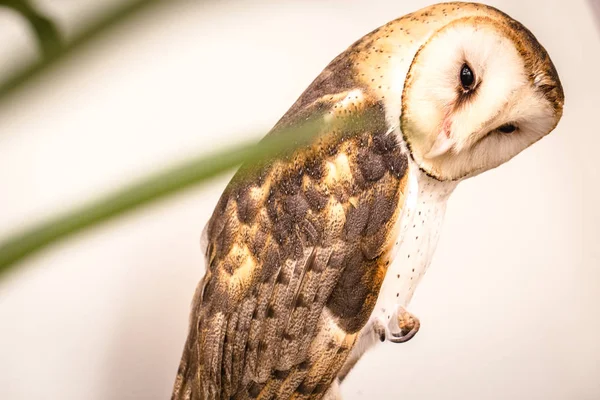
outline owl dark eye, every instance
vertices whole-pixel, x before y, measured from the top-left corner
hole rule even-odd
[[[461,67],[460,76],[461,84],[464,90],[471,90],[475,81],[475,77],[473,72],[470,67],[466,64],[462,64],[464,65]]]
[[[510,124],[505,124],[499,127],[498,130],[500,132],[505,134],[509,134],[514,132],[517,128],[517,127],[513,124],[508,123]]]

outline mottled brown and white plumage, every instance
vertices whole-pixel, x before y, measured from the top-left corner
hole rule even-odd
[[[200,282],[193,301],[189,333],[173,391],[173,399],[299,399],[340,398],[337,387],[365,350],[379,340],[401,342],[410,339],[418,329],[419,321],[404,309],[433,255],[447,199],[459,181],[502,164],[554,129],[562,115],[563,91],[555,69],[545,50],[528,30],[502,12],[487,6],[469,3],[443,3],[409,14],[368,33],[332,61],[281,119],[269,136],[316,116],[323,121],[313,142],[275,160],[252,168],[242,167],[226,188],[205,230],[207,272]],[[348,129],[345,120],[362,117],[358,129]]]

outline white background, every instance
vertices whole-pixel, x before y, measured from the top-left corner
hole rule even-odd
[[[445,227],[433,262],[409,309],[421,319],[421,332],[408,344],[384,344],[366,355],[342,387],[345,399],[537,399],[591,400],[600,398],[600,238],[599,185],[600,37],[587,2],[556,0],[532,1],[489,1],[528,26],[548,50],[561,76],[566,95],[565,116],[556,131],[506,165],[461,184],[450,200]],[[149,12],[103,37],[92,49],[63,64],[0,106],[0,236],[125,184],[184,157],[213,151],[242,139],[252,139],[269,129],[332,58],[361,36],[385,22],[427,5],[427,1],[376,0],[364,1],[185,1]],[[226,176],[55,245],[22,263],[22,269],[0,280],[0,399],[168,399],[186,334],[189,303],[203,267],[199,236],[227,180]],[[37,56],[35,44],[22,20],[7,11],[0,12],[0,72],[10,71],[21,60]],[[69,36],[106,0],[49,0],[37,2],[58,20]]]

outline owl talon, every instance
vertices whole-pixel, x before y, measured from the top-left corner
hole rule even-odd
[[[386,338],[386,330],[387,332],[385,325],[380,321],[376,321],[373,327],[373,330],[375,334],[379,339],[382,342],[384,342]]]
[[[418,331],[420,327],[420,323],[419,319],[407,311],[402,306],[398,306],[395,317],[391,319],[388,328],[388,340],[394,343],[403,343],[409,341]]]

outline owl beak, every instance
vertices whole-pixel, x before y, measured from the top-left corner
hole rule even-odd
[[[437,136],[436,140],[431,148],[425,156],[425,158],[432,159],[440,156],[448,152],[454,145],[454,140],[451,139],[449,132],[446,132],[446,130],[442,130]]]

